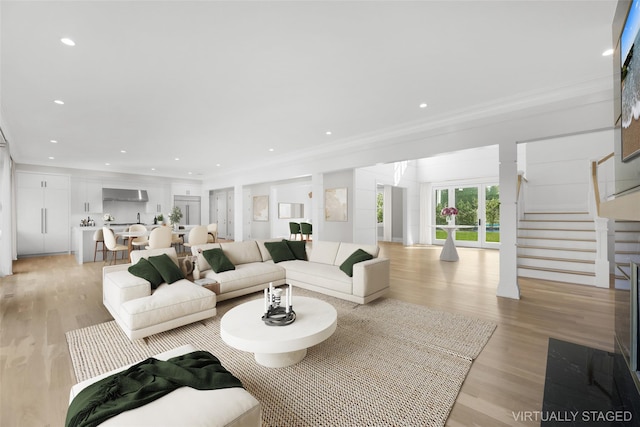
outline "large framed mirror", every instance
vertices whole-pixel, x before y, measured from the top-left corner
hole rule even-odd
[[[278,203],[278,217],[283,219],[300,218],[304,217],[304,203]]]

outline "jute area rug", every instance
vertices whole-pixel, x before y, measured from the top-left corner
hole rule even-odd
[[[204,323],[199,322],[149,337],[146,343],[140,340],[131,343],[114,321],[68,332],[66,336],[76,378],[80,381],[188,343],[216,355],[225,367],[241,380],[246,389],[262,403],[263,426],[440,426],[444,425],[471,365],[494,331],[495,324],[454,314],[437,311],[385,297],[367,305],[360,305],[296,288],[295,294],[316,297],[332,304],[338,312],[338,328],[332,337],[308,350],[306,358],[294,366],[277,369],[267,368],[257,365],[252,354],[230,348],[220,339],[219,326],[221,316],[237,304],[263,296],[255,294],[218,303],[218,315]]]

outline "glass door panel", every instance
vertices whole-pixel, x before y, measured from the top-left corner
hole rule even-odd
[[[454,237],[454,241],[468,244],[472,242],[479,242],[478,227],[478,202],[479,188],[476,186],[471,186],[467,187],[455,187],[455,206],[458,210],[458,214],[455,219],[456,225],[465,226],[469,226],[457,230]]]
[[[488,244],[485,246],[493,246],[490,244],[498,244],[500,241],[500,212],[499,189],[498,185],[485,185],[485,217],[484,226],[485,234],[483,242]]]
[[[435,200],[434,207],[435,205],[434,216],[436,225],[446,225],[447,223],[446,218],[441,215],[442,209],[449,206],[449,189],[434,189]],[[435,238],[445,240],[448,234],[443,230],[435,227]]]

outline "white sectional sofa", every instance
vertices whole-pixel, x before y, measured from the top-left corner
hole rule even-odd
[[[131,255],[132,263],[107,266],[103,267],[103,303],[118,324],[130,339],[140,339],[161,332],[215,316],[217,299],[214,293],[186,279],[182,279],[170,284],[162,283],[152,292],[150,282],[129,272],[128,268],[143,258],[147,259],[151,256],[167,254],[178,267],[178,259],[174,248],[133,251]]]
[[[306,244],[307,260],[290,260],[274,263],[270,253],[265,246],[265,242],[281,241],[282,239],[253,241],[212,243],[192,246],[192,254],[198,258],[194,264],[194,278],[209,278],[218,282],[220,289],[218,296],[219,301],[262,290],[271,282],[276,286],[286,283],[299,287],[326,294],[361,304],[365,304],[385,294],[389,288],[389,275],[390,261],[385,258],[378,258],[379,248],[375,245],[363,245],[351,243],[316,241]],[[219,247],[235,267],[235,270],[215,273],[201,252]],[[373,259],[354,264],[352,278],[341,270],[340,266],[356,249],[361,249],[372,255]]]
[[[262,426],[261,413],[261,405],[252,395],[243,388],[236,387],[232,388],[208,390],[198,390],[188,387],[181,387],[164,396],[141,407],[123,412],[101,424],[101,426],[192,426],[219,427],[258,427]],[[90,385],[111,375],[129,368],[131,364],[93,378],[88,379],[73,386],[70,392],[70,403],[82,390]],[[188,344],[154,356],[157,360],[165,360],[197,350],[192,345]]]

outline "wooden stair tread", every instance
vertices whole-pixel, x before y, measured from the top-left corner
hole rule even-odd
[[[594,239],[578,239],[574,238],[568,239],[569,238],[548,237],[526,236],[517,236],[518,239],[528,239],[549,240],[570,241],[592,242],[596,242],[596,240]]]
[[[571,248],[567,248],[547,246],[525,245],[517,245],[518,248],[536,249],[547,250],[570,251],[579,252],[583,252],[596,253],[596,249],[591,249]]]
[[[595,260],[584,260],[568,258],[563,258],[543,256],[522,255],[518,255],[518,258],[536,259],[543,260],[555,261],[566,262],[570,262],[590,264],[595,264]]]
[[[557,273],[571,274],[578,275],[595,277],[595,273],[590,272],[578,271],[558,269],[541,267],[529,266],[518,265],[517,268],[522,269],[536,270],[541,271],[545,271]]]
[[[567,231],[588,232],[595,232],[595,230],[593,229],[574,229],[568,228],[570,229],[564,228],[540,228],[522,227],[518,227],[518,230],[527,230],[548,231]]]

